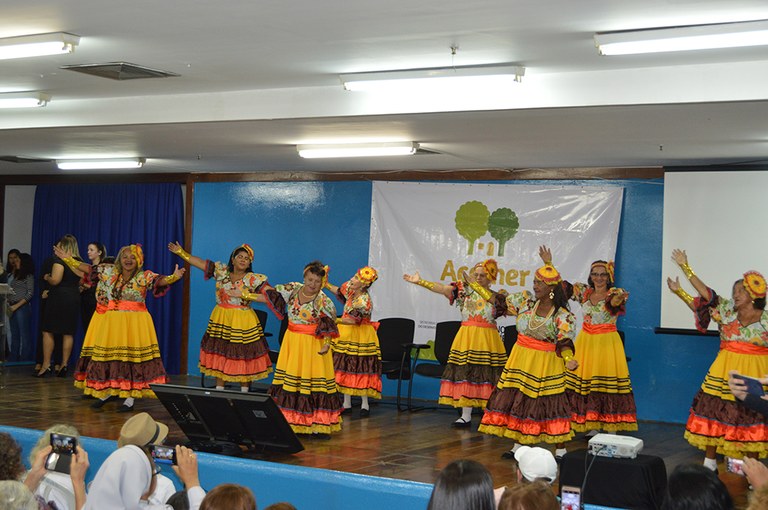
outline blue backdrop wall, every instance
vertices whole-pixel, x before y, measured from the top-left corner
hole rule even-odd
[[[331,266],[331,281],[338,284],[351,277],[360,266],[367,263],[370,232],[371,182],[229,183],[200,183],[195,187],[192,253],[201,257],[226,262],[232,249],[246,241],[255,249],[254,271],[267,274],[272,284],[301,280],[303,265],[316,258]],[[654,334],[654,330],[659,324],[659,298],[661,290],[661,260],[670,254],[662,254],[663,179],[649,180],[597,181],[546,181],[550,184],[590,186],[619,186],[625,189],[617,256],[617,284],[628,289],[631,295],[626,314],[618,326],[626,332],[626,347],[640,420],[685,423],[691,401],[718,349],[718,338],[709,337]],[[215,302],[213,281],[204,281],[201,272],[194,269],[191,275],[190,329],[188,369],[190,374],[199,374],[197,363],[200,340]],[[436,399],[438,386],[436,380],[414,379],[414,397]],[[265,329],[273,334],[269,344],[277,348],[278,321],[271,315]],[[395,382],[384,380],[384,395],[395,395]],[[539,181],[514,181],[510,184],[543,184]]]

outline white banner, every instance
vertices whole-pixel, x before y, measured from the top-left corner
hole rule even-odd
[[[434,323],[441,321],[462,319],[458,309],[449,305],[446,299],[421,287],[405,282],[401,275],[418,271],[423,279],[447,284],[458,279],[461,272],[488,258],[495,258],[500,268],[495,290],[506,289],[509,293],[532,289],[534,271],[542,265],[538,253],[538,246],[547,245],[552,249],[554,265],[568,281],[586,282],[591,262],[598,259],[614,260],[622,206],[623,188],[564,186],[555,187],[507,184],[457,184],[373,182],[369,264],[379,270],[379,280],[370,288],[374,304],[374,319],[389,317],[407,317],[417,321],[416,341],[423,343],[433,338]],[[511,323],[512,318],[499,324]]]

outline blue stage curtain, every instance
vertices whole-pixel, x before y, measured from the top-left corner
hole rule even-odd
[[[168,251],[167,243],[171,241],[183,241],[184,215],[181,185],[170,183],[166,184],[72,184],[40,185],[36,188],[31,248],[36,268],[40,268],[44,260],[52,254],[52,246],[65,234],[73,234],[77,239],[82,258],[87,262],[87,244],[98,240],[105,245],[109,256],[115,256],[122,246],[137,243],[142,244],[145,256],[144,268],[162,274],[170,274],[180,259]],[[179,374],[182,312],[182,285],[177,282],[163,298],[155,299],[148,292],[147,307],[154,320],[163,361],[168,374]],[[73,359],[78,357],[83,335],[82,331],[76,337]],[[38,305],[34,305],[33,328],[38,329]]]

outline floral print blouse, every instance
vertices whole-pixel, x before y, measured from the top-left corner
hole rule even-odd
[[[745,326],[741,325],[737,317],[737,313],[734,309],[732,300],[719,297],[716,306],[710,306],[711,317],[719,326],[721,341],[734,342],[744,342],[764,347],[768,347],[768,311],[763,311],[759,321]]]
[[[574,350],[573,342],[576,332],[574,315],[565,308],[561,308],[554,314],[542,323],[539,321],[544,317],[534,318],[536,299],[527,291],[507,295],[507,304],[510,314],[517,316],[517,326],[518,333],[538,340],[555,344],[557,352],[567,348]]]
[[[343,315],[351,318],[355,320],[357,324],[366,321],[370,321],[373,308],[372,300],[368,292],[363,292],[350,300],[352,293],[349,288],[351,282],[347,281],[338,288],[337,295],[338,299],[344,303]]]
[[[573,286],[573,295],[571,299],[581,304],[584,318],[584,323],[593,324],[615,324],[619,316],[625,313],[625,304],[628,294],[625,290],[625,301],[618,307],[613,307],[607,300],[609,296],[595,304],[591,302],[590,297],[594,292],[593,288],[586,284],[576,282]]]
[[[242,279],[236,281],[232,281],[230,272],[227,264],[206,260],[204,269],[205,279],[214,278],[216,283],[216,291],[215,296],[217,305],[227,305],[246,308],[249,307],[249,302],[243,298],[230,295],[229,292],[235,290],[246,290],[252,293],[259,292],[262,286],[268,281],[266,275],[251,272],[245,273]]]
[[[494,294],[491,300],[487,301],[468,285],[463,282],[452,282],[453,291],[450,300],[451,304],[455,304],[461,312],[463,321],[484,322],[495,326],[497,317],[501,316],[506,314],[506,305],[499,306],[499,301],[504,303],[505,297],[499,294]]]

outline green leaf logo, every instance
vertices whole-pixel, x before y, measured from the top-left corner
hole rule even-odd
[[[515,212],[508,208],[500,208],[490,213],[486,205],[479,201],[469,201],[460,206],[455,215],[455,225],[458,233],[469,242],[467,254],[470,255],[474,254],[475,243],[488,232],[498,243],[498,257],[504,256],[506,243],[515,236],[519,228],[519,220]]]

